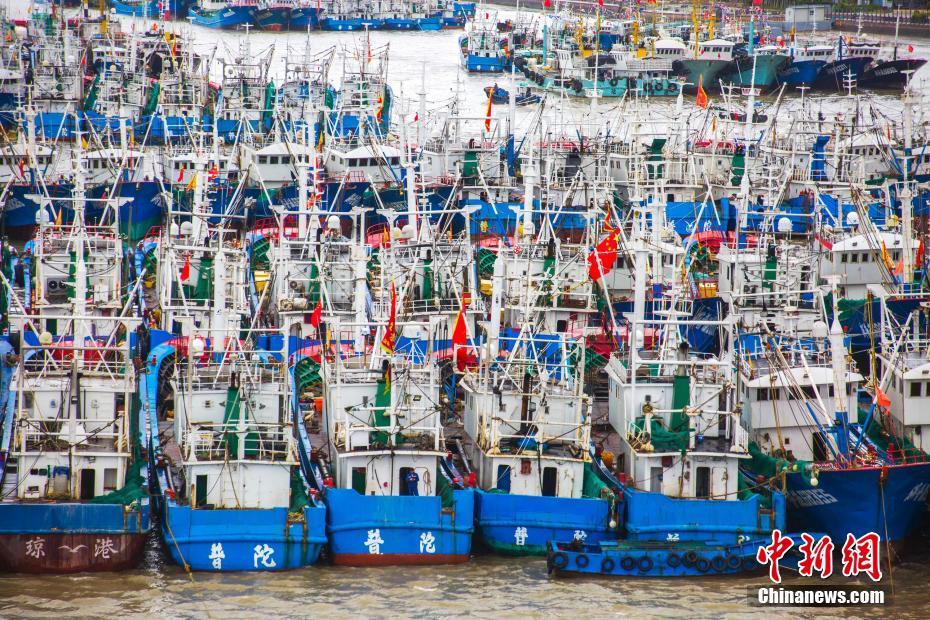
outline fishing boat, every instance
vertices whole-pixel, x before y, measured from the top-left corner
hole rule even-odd
[[[479,251],[480,272],[489,279],[491,317],[478,364],[470,368],[461,363],[458,389],[462,392],[464,441],[463,468],[477,480],[476,539],[494,552],[509,555],[544,555],[551,540],[575,540],[593,544],[617,537],[622,519],[622,509],[618,496],[598,475],[590,454],[592,401],[586,393],[587,358],[586,340],[591,334],[590,321],[596,314],[596,285],[588,276],[588,248],[593,244],[599,210],[537,208],[530,158],[524,163],[525,203],[516,215],[520,224],[512,242]],[[561,226],[575,220],[592,224],[580,228]],[[538,198],[540,206],[549,203],[545,192]]]
[[[778,82],[793,86],[811,86],[821,70],[834,55],[833,46],[810,43],[801,45],[792,45],[788,50],[790,61],[784,65],[778,70],[777,77]]]
[[[822,67],[813,85],[817,88],[838,91],[842,91],[855,84],[862,78],[867,68],[878,54],[880,50],[879,44],[867,41],[849,41],[845,38],[839,37],[836,44],[835,58]]]
[[[896,45],[890,58],[877,57],[862,75],[859,83],[863,88],[902,89],[906,87],[914,74],[928,62],[925,58],[910,56],[901,57]]]
[[[198,0],[197,4],[189,8],[188,15],[192,24],[209,28],[224,29],[235,29],[246,24],[253,24],[253,14],[259,4],[258,0]]]
[[[507,104],[510,100],[510,93],[505,89],[496,85],[485,87],[485,94],[492,99],[493,104]],[[526,87],[519,90],[514,96],[515,104],[519,106],[532,105],[541,101],[541,97],[533,93]]]
[[[285,340],[276,327],[256,319],[244,321],[267,313],[268,296],[255,294],[256,262],[249,262],[255,248],[224,219],[211,226],[204,198],[204,180],[192,184],[192,211],[171,211],[156,253],[157,283],[145,304],[149,316],[159,315],[162,324],[175,331],[159,335],[163,343],[153,348],[148,362],[145,401],[151,426],[149,434],[149,484],[158,499],[162,538],[174,561],[188,570],[219,571],[259,571],[292,569],[314,564],[326,542],[324,505],[315,498],[300,469]],[[195,179],[208,179],[203,160],[194,163]]]
[[[731,67],[734,56],[735,43],[725,39],[712,39],[697,42],[694,47],[693,57],[676,60],[674,66],[675,72],[685,80],[688,85],[689,90],[696,90],[700,84],[705,90],[716,90],[725,72]]]
[[[325,4],[324,12],[320,18],[320,27],[325,30],[346,31],[373,30],[381,28],[384,23],[380,13],[374,5],[360,0],[328,0]]]
[[[785,49],[779,46],[770,45],[755,47],[750,43],[744,53],[734,55],[731,66],[721,75],[721,81],[741,87],[753,87],[765,92],[773,88],[777,82],[779,73],[789,61],[789,55]]]
[[[735,401],[728,390],[734,372],[729,359],[691,353],[680,332],[690,322],[691,310],[688,289],[675,282],[668,290],[660,284],[654,290],[651,311],[647,316],[646,289],[646,260],[649,248],[644,208],[634,207],[637,216],[628,245],[632,251],[635,277],[634,305],[626,331],[627,341],[605,366],[609,381],[609,420],[619,439],[619,455],[601,459],[603,477],[623,496],[623,535],[591,545],[583,541],[551,540],[546,558],[551,571],[592,573],[625,576],[690,576],[739,573],[758,569],[755,554],[774,529],[785,530],[786,507],[784,495],[769,484],[748,484],[740,472],[741,464],[749,460],[747,431],[741,425]],[[717,325],[732,339],[732,328],[724,320]],[[597,262],[603,271],[612,268],[609,253],[606,262]]]
[[[110,4],[115,14],[153,19],[170,20],[182,17],[187,14],[189,0],[111,0]]]
[[[461,563],[469,559],[474,523],[474,491],[452,480],[441,424],[439,370],[432,353],[438,334],[438,323],[397,324],[398,292],[394,286],[386,311],[394,318],[378,329],[377,336],[395,338],[395,353],[386,358],[381,355],[343,355],[339,337],[335,354],[324,353],[321,368],[324,385],[323,414],[335,486],[324,490],[331,558],[335,564],[366,566]],[[333,322],[326,327],[337,335],[352,325]]]
[[[90,199],[84,194],[82,158],[74,159],[76,184],[71,200],[73,218],[66,224],[48,207],[39,213],[35,238],[15,257],[7,244],[3,244],[3,320],[14,335],[3,339],[0,384],[2,391],[2,443],[0,447],[0,566],[4,571],[43,573],[122,570],[132,568],[141,560],[151,525],[148,495],[141,471],[143,466],[140,415],[133,358],[140,352],[134,333],[140,321],[133,314],[133,296],[126,303],[122,294],[138,284],[124,279],[124,248],[119,236],[119,212],[113,199],[103,201],[100,217],[90,219],[84,209]]]
[[[294,31],[304,31],[316,29],[319,27],[320,18],[323,13],[321,3],[317,0],[298,0],[291,9],[289,24],[289,28]]]
[[[294,0],[262,0],[252,12],[253,21],[255,26],[262,30],[278,32],[289,29],[290,25],[291,14],[295,7]]]
[[[475,19],[471,24],[471,28],[459,39],[463,65],[468,72],[479,73],[500,73],[508,70],[512,61],[511,54],[505,39],[501,39],[496,27],[496,15],[486,14],[486,19]]]
[[[393,2],[387,7],[383,21],[383,28],[387,30],[398,30],[405,31],[409,30],[430,31],[440,30],[443,26],[441,15],[429,0],[423,0],[419,3],[410,4],[402,2]]]

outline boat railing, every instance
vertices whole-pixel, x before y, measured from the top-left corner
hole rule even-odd
[[[69,376],[76,356],[83,374],[131,381],[130,362],[128,347],[124,344],[99,345],[76,347],[71,341],[46,345],[36,345],[22,344],[23,359],[22,370],[26,378],[38,376]]]
[[[251,422],[244,425],[241,431],[233,422],[226,424],[196,425],[184,433],[181,446],[185,449],[187,461],[215,461],[238,460],[238,454],[231,454],[236,439],[244,451],[244,460],[272,462],[285,462],[294,460],[294,448],[291,427],[278,424],[262,424]]]
[[[92,418],[84,417],[76,419],[60,418],[37,418],[20,416],[14,432],[16,436],[15,444],[22,447],[23,452],[40,452],[60,449],[65,450],[72,449],[77,453],[96,452],[125,452],[128,447],[127,429],[123,415],[119,414],[112,417],[102,418]]]
[[[400,407],[360,407],[350,408],[341,414],[335,426],[336,444],[348,450],[370,449],[385,446],[398,447],[405,443],[416,443],[420,449],[438,450],[442,440],[442,430],[439,413],[436,406],[406,406]],[[382,423],[377,422],[379,417],[383,419]]]
[[[546,415],[540,416],[541,411],[537,409],[532,420],[525,420],[519,417],[511,418],[496,416],[490,416],[490,429],[488,435],[490,446],[498,447],[507,442],[534,439],[538,446],[549,444],[574,444],[585,448],[590,445],[590,424],[585,421],[576,421],[562,422],[546,419]],[[518,432],[506,432],[504,428],[516,428]],[[488,416],[482,416],[486,425]]]

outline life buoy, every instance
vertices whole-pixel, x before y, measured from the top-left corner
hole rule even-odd
[[[561,569],[565,568],[568,564],[568,556],[563,552],[558,552],[553,554],[551,560],[551,564],[556,568]]]
[[[613,559],[609,557],[605,557],[602,561],[601,566],[601,572],[606,573],[611,573],[615,567],[615,563]]]
[[[679,567],[682,563],[682,559],[678,554],[674,553],[670,553],[667,558],[667,562],[670,567],[675,568]]]
[[[695,568],[702,573],[706,573],[710,568],[710,562],[702,557],[698,558],[695,564]]]
[[[740,557],[734,554],[728,554],[726,561],[728,567],[732,570],[737,570],[741,567],[742,561]]]
[[[631,571],[635,568],[636,564],[635,560],[630,556],[626,556],[621,559],[620,566],[625,571]]]
[[[687,551],[683,557],[683,561],[684,565],[689,567],[695,565],[698,559],[697,553],[694,551]]]
[[[753,570],[759,567],[759,565],[756,561],[754,557],[747,556],[742,559],[742,571],[748,572]]]
[[[711,561],[711,565],[716,572],[722,572],[726,569],[727,565],[727,561],[723,556],[719,555],[713,557]]]
[[[589,562],[589,557],[584,554],[579,554],[575,559],[576,564],[580,568],[584,568],[588,566]]]
[[[638,567],[640,572],[647,573],[652,569],[654,565],[653,561],[650,557],[646,556],[641,556],[637,562]]]

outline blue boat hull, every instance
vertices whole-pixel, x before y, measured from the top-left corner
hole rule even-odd
[[[174,561],[180,565],[199,571],[274,571],[300,568],[315,564],[326,541],[324,506],[304,508],[304,522],[288,522],[288,511],[285,507],[268,509],[194,509],[169,502],[162,526],[163,540]]]
[[[846,80],[850,77],[854,80],[858,81],[864,73],[866,68],[873,60],[869,57],[855,57],[835,61],[825,64],[821,69],[815,81],[814,87],[832,90],[843,90]]]
[[[443,508],[441,498],[433,496],[364,496],[350,489],[327,489],[324,497],[327,507],[327,529],[332,559],[336,565],[370,566],[462,563],[469,559],[474,528],[475,492],[471,489],[453,491],[453,504]]]
[[[893,543],[902,541],[916,530],[926,509],[926,499],[930,485],[930,462],[913,464],[848,470],[824,470],[819,473],[817,487],[811,486],[809,478],[799,473],[787,475],[788,513],[789,528],[793,531],[816,531],[828,534],[839,547],[843,544],[848,532],[857,537],[873,532]]]
[[[468,72],[485,73],[499,73],[509,69],[509,62],[502,56],[486,57],[469,54],[465,58],[465,67]]]
[[[453,29],[464,28],[467,21],[467,18],[462,14],[457,14],[453,15],[447,15],[442,17],[442,27]]]
[[[150,510],[147,501],[127,509],[121,504],[98,504],[73,502],[25,503],[0,503],[0,572],[59,573],[124,570],[135,567],[143,556],[146,538],[151,530]]]
[[[791,62],[779,71],[777,77],[778,82],[786,84],[790,86],[808,86],[813,84],[821,69],[826,65],[826,61],[820,60],[805,60]]]
[[[481,542],[495,552],[510,555],[545,555],[548,541],[581,539],[592,544],[617,538],[617,528],[610,529],[611,514],[609,501],[600,499],[568,498],[516,495],[477,491],[476,534]]]
[[[253,12],[253,19],[256,26],[262,30],[271,31],[282,31],[288,29],[290,18],[290,8],[274,8],[272,9],[258,9]]]
[[[383,20],[374,18],[368,19],[358,18],[344,19],[324,17],[320,22],[320,27],[325,30],[338,31],[354,31],[363,30],[367,27],[370,30],[380,29],[383,25]]]
[[[291,30],[304,31],[309,27],[315,29],[319,27],[319,21],[320,13],[318,9],[309,7],[291,9],[289,26]]]
[[[189,11],[189,17],[193,18],[192,23],[199,26],[218,29],[233,29],[243,25],[252,21],[252,13],[254,7],[246,6],[235,6],[213,12],[200,12],[196,7],[192,7]]]

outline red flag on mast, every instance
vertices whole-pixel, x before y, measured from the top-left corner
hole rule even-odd
[[[457,370],[464,371],[467,353],[466,344],[467,346],[467,332],[464,313],[464,304],[463,304],[456,319],[454,326],[452,337],[452,346],[456,362]]]
[[[190,257],[189,255],[185,257],[185,261],[182,267],[180,274],[180,278],[182,282],[186,281],[190,278],[191,272],[191,268]]]
[[[599,242],[596,246],[594,251],[588,258],[589,269],[588,272],[591,279],[595,281],[606,275],[613,269],[618,253],[618,231],[612,230],[610,234]]]
[[[699,75],[699,80],[697,93],[696,100],[696,105],[701,108],[707,108],[709,103],[707,94],[703,88],[703,74]]]
[[[322,312],[322,298],[320,297],[310,317],[310,323],[315,329],[319,329],[319,326],[321,322]]]

